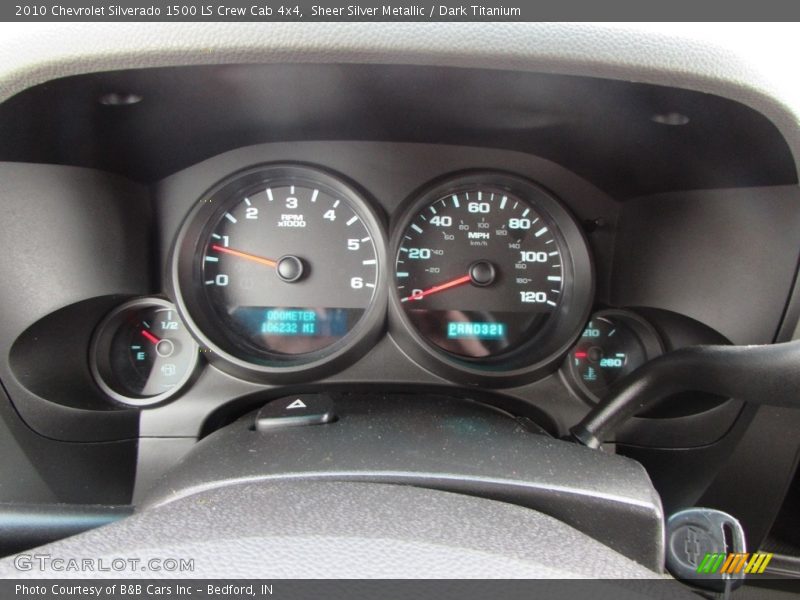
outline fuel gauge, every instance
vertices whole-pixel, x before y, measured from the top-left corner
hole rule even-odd
[[[98,384],[111,398],[129,405],[142,406],[158,403],[176,394],[191,378],[198,362],[199,354],[198,347],[178,317],[177,311],[172,304],[164,300],[153,298],[133,300],[118,307],[104,319],[96,332],[91,352],[92,370]]]
[[[648,361],[663,353],[663,349],[659,336],[650,324],[634,313],[624,310],[607,310],[594,313],[577,343],[568,355],[565,367],[571,381],[578,392],[587,399],[594,401],[601,399],[611,385]]]

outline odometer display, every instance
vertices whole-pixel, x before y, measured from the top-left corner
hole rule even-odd
[[[526,358],[519,356],[526,348],[535,348],[547,332],[570,292],[573,273],[570,254],[559,226],[547,209],[554,201],[540,188],[516,178],[487,176],[458,179],[438,186],[424,195],[414,204],[402,225],[396,249],[394,278],[399,305],[408,323],[425,342],[455,358],[476,363],[517,365]]]
[[[195,322],[216,348],[250,364],[273,366],[318,360],[348,344],[379,293],[381,236],[377,221],[357,192],[327,174],[303,167],[267,167],[234,179],[209,196],[198,209],[207,216],[200,225],[191,268],[192,295],[187,304]]]

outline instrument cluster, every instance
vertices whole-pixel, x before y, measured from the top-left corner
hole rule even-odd
[[[223,179],[198,198],[180,228],[169,262],[175,305],[158,298],[139,299],[117,308],[97,327],[91,353],[93,374],[101,389],[115,401],[137,406],[155,405],[177,394],[194,377],[200,353],[221,370],[248,381],[271,384],[300,383],[324,378],[359,360],[387,331],[405,353],[425,369],[459,384],[504,388],[533,381],[563,365],[579,394],[594,400],[598,384],[588,376],[615,370],[627,372],[646,359],[648,352],[616,352],[607,358],[596,344],[583,354],[570,349],[577,342],[586,345],[587,323],[594,301],[594,269],[583,227],[556,195],[533,180],[498,170],[459,171],[431,181],[406,198],[388,224],[375,202],[357,183],[326,169],[302,163],[272,163],[250,167]],[[595,323],[606,328],[608,317],[599,316]],[[627,332],[632,326],[621,323],[617,330]]]

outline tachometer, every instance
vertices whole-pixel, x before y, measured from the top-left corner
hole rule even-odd
[[[579,332],[580,322],[588,310],[592,286],[592,271],[584,239],[575,221],[547,191],[523,179],[498,173],[485,173],[453,178],[433,187],[412,204],[395,235],[395,268],[394,277],[398,314],[414,338],[459,369],[481,371],[485,376],[532,367],[564,348]]]
[[[215,352],[233,363],[256,372],[277,374],[306,369],[341,356],[382,321],[381,310],[384,242],[379,222],[361,195],[352,187],[326,173],[301,166],[269,166],[234,176],[204,198],[189,221],[176,266],[181,299],[197,332]]]

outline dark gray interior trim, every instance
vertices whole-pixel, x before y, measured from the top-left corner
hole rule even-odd
[[[151,558],[193,559],[192,570],[170,573],[171,577],[280,579],[285,578],[576,578],[661,579],[660,572],[627,558],[565,524],[536,511],[496,501],[407,486],[337,482],[285,481],[244,483],[209,490],[140,512],[125,520],[37,549],[38,553],[66,559],[89,556],[109,564],[112,556],[140,560],[139,565],[148,566]],[[0,560],[0,577],[19,576],[11,559]],[[129,567],[110,576],[138,578],[152,576],[148,572]],[[64,571],[58,577],[85,578],[86,572]],[[672,593],[687,594],[678,585]],[[52,570],[44,570],[44,577],[54,574]]]
[[[515,420],[500,411],[475,403],[431,395],[381,396],[367,397],[336,395],[334,405],[338,420],[330,424],[256,432],[253,413],[201,440],[151,491],[140,507],[159,506],[218,487],[249,482],[281,482],[301,480],[347,481],[403,484],[475,495],[534,508],[561,520],[627,556],[656,569],[663,564],[663,517],[660,501],[643,467],[632,460],[594,451],[527,431]]]

